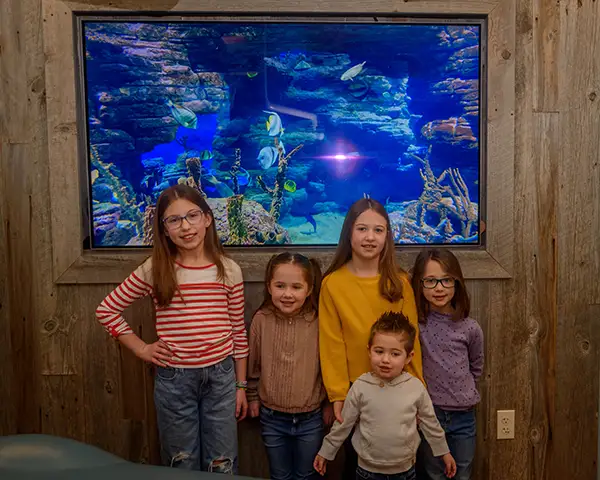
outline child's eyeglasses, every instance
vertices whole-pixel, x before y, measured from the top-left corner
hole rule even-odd
[[[450,288],[454,287],[456,282],[454,278],[450,277],[440,278],[442,279],[430,278],[425,278],[421,280],[423,287],[427,289],[433,289],[437,287],[438,283],[441,283],[444,288]]]
[[[168,230],[175,230],[181,228],[184,218],[191,225],[196,225],[200,223],[203,214],[202,210],[191,210],[185,216],[172,215],[163,219],[164,224]]]

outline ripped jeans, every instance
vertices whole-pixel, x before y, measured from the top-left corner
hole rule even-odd
[[[237,473],[237,422],[235,417],[236,397],[234,362],[231,356],[216,365],[203,368],[189,368],[156,367],[154,395],[163,464],[167,466],[190,470],[200,470],[233,475]]]

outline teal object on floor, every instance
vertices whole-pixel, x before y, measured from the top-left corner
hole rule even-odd
[[[210,480],[223,479],[223,475],[212,473],[174,469],[165,467],[135,464],[93,446],[69,439],[47,435],[28,434],[0,437],[0,479],[5,480],[120,480]],[[235,478],[250,480],[249,477],[236,476]]]

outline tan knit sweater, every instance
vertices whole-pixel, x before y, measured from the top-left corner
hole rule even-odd
[[[259,400],[264,406],[277,411],[292,413],[308,412],[317,409],[326,397],[320,370],[318,337],[319,338],[318,322],[313,314],[302,314],[289,318],[283,316],[280,312],[269,309],[258,310],[253,318],[250,330],[250,351],[248,371],[249,382],[247,398],[249,402]]]

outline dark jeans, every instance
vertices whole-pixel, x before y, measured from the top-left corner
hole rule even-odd
[[[269,461],[271,480],[302,480],[315,479],[319,477],[313,467],[314,460],[321,446],[323,438],[323,425],[321,409],[306,413],[292,414],[275,411],[265,407],[261,407],[260,414],[260,419],[262,426],[262,436]]]
[[[236,395],[234,364],[232,357],[228,357],[220,363],[210,367],[189,369],[157,367],[156,373],[154,395],[163,463],[168,466],[190,470],[201,470],[220,473],[233,474],[237,473],[237,422],[235,417]]]
[[[366,470],[360,467],[357,467],[356,472],[356,480],[416,480],[416,475],[414,465],[412,468],[405,472],[394,474],[389,474],[373,473]]]
[[[453,480],[470,480],[476,444],[476,426],[474,409],[463,411],[450,411],[435,407],[436,415],[442,427],[446,433],[446,439],[451,453],[457,463],[457,473]],[[431,448],[422,435],[422,440],[418,453],[419,480],[446,480],[447,478],[444,473],[444,464],[440,457],[434,457]]]

